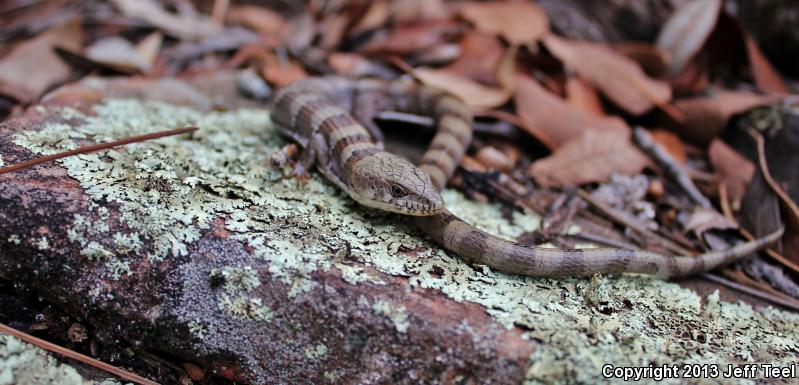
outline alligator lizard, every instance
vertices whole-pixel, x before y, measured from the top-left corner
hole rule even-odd
[[[532,247],[512,242],[489,234],[465,222],[446,210],[439,193],[455,170],[472,139],[471,112],[459,99],[441,90],[400,81],[354,80],[336,77],[320,77],[297,81],[277,91],[271,98],[272,121],[281,132],[298,143],[303,149],[301,164],[308,168],[314,163],[322,174],[362,205],[413,216],[418,227],[445,248],[468,260],[505,272],[533,276],[554,276],[587,275],[598,273],[642,273],[665,277],[684,276],[706,271],[741,258],[780,238],[782,230],[753,241],[739,244],[729,249],[695,256],[669,256],[643,251],[616,249],[595,249],[569,250]],[[436,121],[437,131],[418,168],[403,158],[383,150],[380,133],[370,119],[379,110],[391,110],[430,116]]]

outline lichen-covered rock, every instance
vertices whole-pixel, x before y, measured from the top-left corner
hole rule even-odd
[[[770,308],[759,312],[744,304],[729,304],[710,297],[705,305],[695,293],[666,282],[640,277],[596,277],[592,279],[533,279],[494,272],[483,266],[472,266],[431,243],[401,216],[361,208],[315,173],[307,183],[285,178],[268,166],[268,157],[284,143],[269,124],[268,112],[262,109],[202,110],[159,101],[103,97],[114,82],[92,79],[58,92],[17,120],[0,126],[0,155],[7,164],[93,142],[192,125],[201,129],[192,136],[160,139],[101,153],[77,156],[0,177],[0,274],[32,288],[93,325],[107,343],[121,337],[137,347],[155,348],[215,368],[220,375],[255,383],[595,383],[602,380],[602,365],[633,366],[692,363],[796,362],[799,316]],[[471,203],[454,191],[443,193],[450,210],[490,231],[510,238],[537,227],[537,219],[517,213],[510,224],[495,206]],[[685,383],[680,378],[663,383]]]
[[[54,357],[43,350],[11,336],[0,333],[0,385],[120,385],[115,379],[108,379],[101,382],[84,378],[77,370],[66,364],[58,363]]]

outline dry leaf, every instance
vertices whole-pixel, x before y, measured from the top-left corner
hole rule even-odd
[[[507,155],[491,145],[487,145],[487,146],[480,148],[474,158],[489,169],[502,171],[505,172],[510,172],[514,165],[513,160]]]
[[[412,23],[422,21],[428,21],[441,20],[449,17],[449,12],[447,7],[443,0],[403,0],[399,1],[390,1],[390,7],[389,12],[394,22],[398,24]]]
[[[709,230],[716,229],[721,230],[738,228],[738,224],[733,220],[726,217],[714,209],[712,208],[707,208],[699,207],[691,213],[685,225],[685,232],[693,232],[699,237],[705,232]]]
[[[657,46],[669,53],[671,60],[671,75],[678,75],[702,47],[717,23],[722,4],[722,0],[696,0],[686,2],[672,15],[663,27],[657,39]]]
[[[473,23],[478,30],[488,33],[501,35],[513,45],[532,44],[549,32],[549,23],[546,13],[536,3],[525,1],[514,2],[508,1],[496,1],[498,2],[468,3],[462,6],[460,13],[463,18]]]
[[[684,145],[680,138],[672,132],[666,130],[658,129],[656,130],[650,130],[649,133],[653,140],[666,150],[669,155],[681,164],[685,163],[687,157]]]
[[[517,67],[516,62],[518,50],[518,46],[512,46],[507,48],[496,69],[496,78],[501,88],[512,93],[515,92]]]
[[[141,57],[151,66],[154,64],[158,57],[163,41],[163,36],[164,35],[157,31],[150,34],[138,43],[135,48]]]
[[[667,52],[660,48],[649,43],[637,42],[625,42],[614,45],[615,49],[638,63],[648,75],[658,79],[662,79],[669,75],[671,58]]]
[[[130,74],[147,72],[151,69],[151,65],[128,40],[117,36],[111,36],[97,41],[87,48],[85,53],[87,58],[91,60],[124,73]]]
[[[710,96],[695,97],[678,100],[674,105],[685,116],[684,125],[678,128],[678,135],[700,143],[706,143],[717,136],[723,131],[731,117],[735,115],[756,107],[770,105],[780,99],[774,95],[761,95],[745,91],[737,91],[721,90]]]
[[[164,10],[161,4],[152,0],[110,0],[126,17],[142,19],[170,35],[181,39],[196,40],[213,36],[221,31],[221,27],[213,22],[210,18],[205,17],[198,14],[186,15],[171,13]]]
[[[736,211],[740,209],[742,200],[746,193],[747,187],[755,173],[755,168],[754,164],[720,139],[714,139],[711,143],[708,150],[708,157],[710,162],[720,177],[720,183],[725,185],[729,195],[732,208]]]
[[[580,136],[560,147],[549,157],[534,162],[529,169],[529,173],[537,183],[545,187],[558,187],[579,185],[585,183],[606,181],[615,173],[630,175],[638,175],[648,163],[646,156],[638,150],[636,146],[631,143],[629,133],[613,131],[607,132],[601,132],[594,130],[586,130]]]
[[[26,103],[34,100],[51,87],[68,79],[71,73],[68,65],[63,62],[53,50],[56,46],[74,51],[80,50],[83,39],[83,31],[80,20],[74,19],[56,26],[17,46],[6,55],[0,62],[0,92]]]
[[[355,53],[348,53],[334,52],[328,56],[328,63],[335,73],[341,75],[355,78],[368,76],[372,76],[382,78],[391,78],[395,77],[395,70],[378,61],[373,61]]]
[[[271,84],[280,87],[285,86],[293,82],[307,77],[308,75],[302,67],[292,62],[269,61],[264,66],[262,70],[262,74],[265,80]]]
[[[388,22],[390,16],[389,5],[385,0],[380,0],[376,1],[372,1],[368,9],[352,28],[349,31],[350,36],[356,36],[364,32],[378,28],[384,25]]]
[[[666,105],[671,99],[671,90],[669,84],[648,77],[636,62],[604,45],[594,43],[568,40],[553,35],[549,35],[542,39],[549,51],[585,79],[594,85],[615,103],[633,115],[640,115],[646,112],[655,105]]]
[[[567,78],[565,88],[567,100],[573,105],[588,113],[598,116],[604,116],[604,111],[598,94],[594,88],[578,77],[574,76]]]
[[[631,131],[624,121],[616,117],[601,117],[585,112],[546,90],[534,80],[524,75],[517,74],[515,100],[517,111],[524,124],[523,128],[533,135],[539,130],[544,131],[553,144],[558,147],[578,136],[585,131],[610,131],[627,134]]]
[[[498,67],[503,57],[505,51],[498,38],[492,35],[473,31],[465,34],[460,43],[461,54],[456,60],[444,68],[450,72],[487,84],[494,85],[498,85],[496,76]]]
[[[320,40],[318,44],[318,47],[324,50],[332,50],[340,44],[343,38],[350,19],[348,15],[330,14],[331,15],[326,15],[319,25]]]
[[[276,35],[285,27],[286,23],[285,19],[279,14],[267,8],[251,5],[238,5],[231,8],[227,16],[228,19],[231,23],[240,24],[252,29],[263,35]]]
[[[413,75],[425,84],[448,91],[459,97],[469,106],[473,109],[478,110],[492,108],[505,104],[509,100],[511,93],[502,89],[483,85],[470,79],[448,71],[426,68],[418,68],[413,70]]]
[[[708,60],[693,60],[687,64],[681,73],[676,76],[669,79],[669,82],[675,95],[691,95],[701,93],[709,88],[710,84],[710,74]]]
[[[789,89],[776,70],[762,52],[756,42],[748,32],[745,32],[745,41],[746,49],[753,76],[756,84],[761,91],[779,93],[788,93]]]
[[[405,55],[415,53],[445,43],[444,35],[453,30],[453,23],[437,22],[435,23],[419,23],[399,26],[391,30],[387,36],[374,39],[370,41],[357,51],[371,55]]]

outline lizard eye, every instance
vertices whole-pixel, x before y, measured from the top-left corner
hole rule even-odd
[[[390,186],[390,191],[391,195],[395,198],[401,198],[407,196],[408,194],[407,190],[403,187],[399,185],[395,184],[394,184]]]

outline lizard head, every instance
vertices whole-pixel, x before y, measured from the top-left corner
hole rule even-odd
[[[408,161],[400,157],[387,152],[382,152],[369,156],[357,162],[349,172],[351,187],[350,195],[361,204],[370,207],[412,216],[427,216],[436,214],[444,208],[444,203],[439,193],[433,185],[428,175]]]

